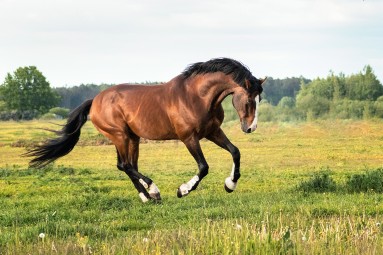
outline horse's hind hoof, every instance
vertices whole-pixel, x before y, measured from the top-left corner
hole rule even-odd
[[[149,195],[153,200],[157,201],[161,201],[161,198],[160,193],[149,193]]]
[[[225,183],[224,187],[226,191],[226,192],[231,193],[235,190],[233,190],[231,189],[226,186],[226,185]]]

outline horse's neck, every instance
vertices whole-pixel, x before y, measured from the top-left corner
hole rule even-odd
[[[233,93],[235,88],[239,87],[231,78],[226,75],[219,75],[221,74],[216,75],[204,75],[205,79],[198,84],[199,88],[198,89],[200,96],[208,101],[211,106],[216,107],[220,105],[221,103],[228,95]]]

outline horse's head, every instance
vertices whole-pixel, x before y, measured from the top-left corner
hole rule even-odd
[[[266,78],[262,79],[258,79],[254,78],[250,80],[246,79],[244,87],[239,87],[234,90],[233,97],[233,105],[235,109],[236,109],[240,119],[242,131],[246,133],[250,133],[256,130],[257,126],[258,116],[258,109],[261,98],[260,94],[261,94],[263,90],[262,85],[265,82]]]

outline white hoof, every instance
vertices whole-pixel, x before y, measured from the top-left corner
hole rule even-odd
[[[236,189],[237,183],[232,181],[231,177],[227,177],[225,180],[225,190],[230,193],[231,192],[232,192]]]

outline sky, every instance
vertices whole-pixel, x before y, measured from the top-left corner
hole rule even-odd
[[[286,1],[266,0],[195,0],[191,1],[173,0],[32,0],[0,0],[0,84],[8,73],[12,73],[19,67],[34,65],[41,71],[53,87],[71,86],[90,83],[99,84],[104,83],[113,84],[129,82],[168,81],[179,74],[190,64],[220,57],[229,57],[240,61],[250,69],[254,76],[259,78],[267,76],[275,78],[297,77],[302,76],[311,79],[327,76],[331,70],[337,75],[341,72],[348,75],[362,71],[365,65],[370,64],[379,80],[383,83],[383,0],[290,0]]]

